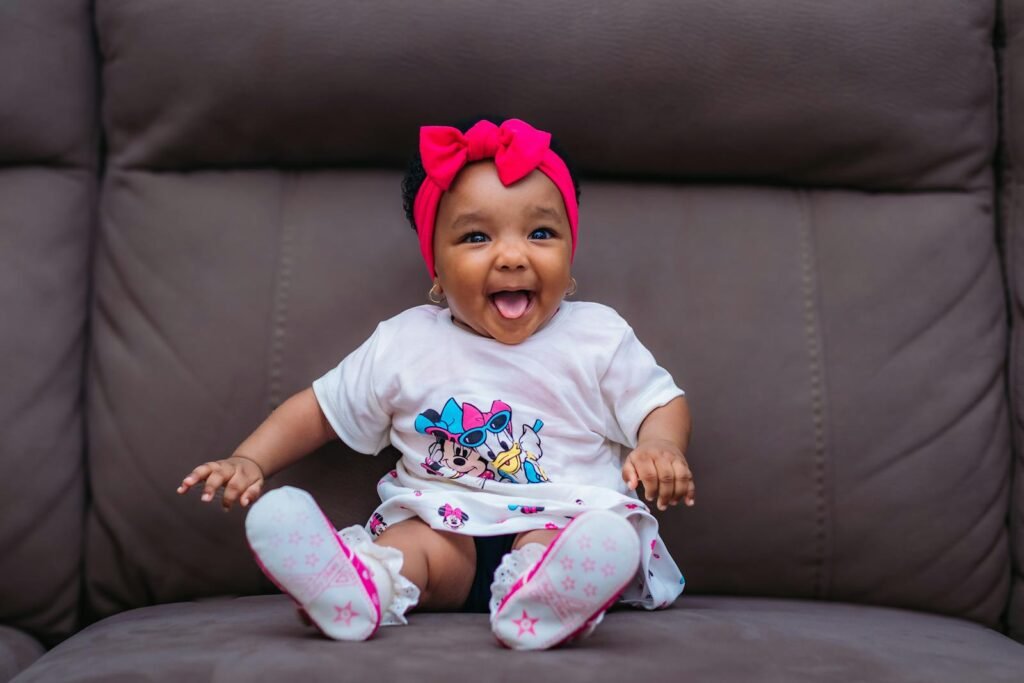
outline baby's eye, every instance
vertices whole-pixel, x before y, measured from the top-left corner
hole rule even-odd
[[[476,231],[470,232],[462,236],[459,242],[466,243],[481,243],[487,241],[487,236],[483,233]]]
[[[549,239],[554,236],[554,232],[549,228],[544,227],[536,229],[530,234],[530,239]]]

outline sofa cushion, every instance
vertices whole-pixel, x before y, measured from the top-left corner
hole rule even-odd
[[[72,633],[77,624],[85,498],[83,389],[90,276],[89,266],[95,221],[99,137],[97,79],[89,0],[13,0],[0,3],[0,178],[0,358],[4,358],[0,399],[0,498],[5,502],[0,518],[0,622],[20,627],[48,640]]]
[[[398,228],[397,177],[393,174],[240,172],[181,174],[111,171],[107,180],[105,222],[97,256],[93,362],[90,376],[91,472],[94,494],[87,531],[86,568],[91,609],[103,615],[142,605],[208,595],[252,593],[269,589],[246,547],[240,510],[225,516],[216,505],[201,505],[196,494],[182,499],[174,492],[184,475],[201,462],[224,457],[278,404],[325,372],[374,330],[370,312],[386,316],[418,301],[429,285],[421,288],[414,237]],[[333,444],[271,480],[270,485],[289,483],[313,489],[338,527],[364,521],[374,509],[376,480],[394,465],[395,455],[364,456]],[[360,230],[347,233],[338,226],[350,222]]]
[[[11,679],[41,656],[45,651],[44,647],[37,641],[26,633],[7,626],[0,626],[0,683],[5,683]]]
[[[1003,382],[1006,335],[998,254],[992,238],[990,196],[959,192],[882,194],[731,187],[674,188],[591,186],[586,207],[588,234],[575,268],[581,294],[613,305],[632,321],[639,336],[688,390],[695,424],[689,457],[698,489],[696,508],[662,513],[666,542],[688,579],[688,591],[822,598],[914,608],[959,615],[996,625],[1006,604],[1009,577],[1006,517],[1011,456]]]
[[[797,184],[903,189],[981,187],[987,183],[994,137],[995,78],[991,42],[996,2],[944,0],[908,5],[879,0],[757,8],[742,0],[603,2],[597,7],[587,0],[519,6],[513,13],[499,0],[440,6],[392,0],[370,3],[311,0],[295,5],[228,0],[142,5],[132,0],[105,0],[96,5],[98,38],[105,59],[104,82],[110,151],[115,165],[158,170],[266,166],[405,166],[419,124],[449,122],[480,113],[508,113],[555,132],[585,171],[605,175],[685,179],[750,179]]]
[[[502,649],[491,634],[486,614],[413,614],[407,627],[384,627],[369,642],[332,642],[298,621],[292,601],[283,596],[258,597],[171,604],[126,612],[93,625],[45,655],[18,679],[18,683],[39,681],[180,680],[234,681],[327,680],[375,681],[410,680],[445,683],[455,680],[548,680],[592,682],[709,680],[766,683],[876,681],[915,681],[971,683],[1019,682],[1024,665],[1024,647],[995,632],[966,621],[892,609],[791,600],[696,597],[666,611],[652,613],[623,609],[612,611],[592,637],[558,650],[528,653]]]

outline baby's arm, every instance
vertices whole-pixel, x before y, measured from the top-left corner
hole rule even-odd
[[[230,458],[205,463],[195,468],[182,482],[176,492],[183,494],[199,483],[205,481],[202,501],[209,502],[220,487],[225,486],[222,504],[227,511],[238,498],[244,508],[260,495],[265,478],[295,462],[337,436],[327,420],[312,389],[308,388],[291,397],[281,405],[241,444]]]
[[[695,488],[692,474],[684,454],[688,444],[691,427],[690,414],[685,397],[681,396],[652,411],[644,420],[639,430],[637,447],[628,455],[622,469],[622,476],[631,490],[635,490],[639,484],[643,482],[645,498],[649,501],[657,500],[657,509],[664,510],[670,505],[676,505],[682,498],[687,506],[695,505]]]

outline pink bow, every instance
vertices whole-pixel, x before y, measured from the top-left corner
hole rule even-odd
[[[461,516],[462,512],[460,508],[454,508],[449,504],[445,504],[444,509],[444,517],[457,516]]]
[[[442,190],[448,190],[455,177],[468,162],[489,158],[494,158],[500,180],[506,186],[523,178],[540,165],[550,145],[551,134],[536,129],[527,123],[517,119],[508,119],[500,127],[489,121],[483,120],[476,123],[464,134],[456,128],[447,126],[425,126],[421,129],[420,150],[423,166],[428,176],[434,180]]]
[[[501,182],[507,186],[522,179],[536,169],[543,173],[555,184],[563,198],[572,238],[571,257],[575,254],[577,242],[578,208],[573,180],[565,163],[550,147],[551,135],[517,119],[508,119],[499,126],[482,119],[463,134],[456,128],[445,126],[423,126],[420,130],[420,153],[426,176],[417,193],[413,207],[413,214],[422,254],[431,278],[435,277],[433,246],[433,236],[438,204],[462,168],[470,162],[493,157]]]
[[[502,410],[512,410],[507,404],[499,400],[494,400],[488,413],[484,413],[477,407],[467,402],[463,403],[463,419],[462,424],[463,430],[466,430],[484,426],[491,418],[496,413]]]

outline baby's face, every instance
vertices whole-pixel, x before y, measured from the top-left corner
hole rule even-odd
[[[441,289],[455,319],[479,334],[509,344],[521,343],[554,316],[570,283],[571,232],[561,193],[548,177],[538,170],[507,188],[502,184],[492,161],[481,161],[467,165],[442,197],[438,208],[434,237],[435,268]]]

